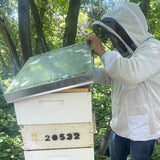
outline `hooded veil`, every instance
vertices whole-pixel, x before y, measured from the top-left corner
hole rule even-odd
[[[112,42],[114,47],[120,52],[123,57],[130,57],[139,45],[144,41],[152,36],[148,31],[148,27],[145,16],[144,15],[139,7],[139,6],[134,3],[128,2],[121,2],[112,10],[108,12],[102,16],[101,21],[97,21],[93,23],[93,29],[96,35],[105,43],[109,37]]]

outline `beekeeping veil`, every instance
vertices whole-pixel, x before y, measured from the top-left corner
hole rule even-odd
[[[105,43],[108,38],[110,38],[114,48],[115,48],[120,52],[123,57],[127,57],[131,56],[138,46],[144,41],[148,38],[153,36],[148,32],[148,26],[145,17],[139,7],[135,3],[129,2],[122,2],[119,4],[113,9],[102,16],[101,21],[97,21],[93,23],[93,29],[96,35]]]

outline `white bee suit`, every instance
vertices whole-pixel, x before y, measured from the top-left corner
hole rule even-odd
[[[95,82],[104,85],[111,84],[112,94],[111,92],[112,100],[112,114],[111,127],[114,132],[120,136],[128,138],[132,140],[139,141],[143,141],[160,138],[160,42],[152,37],[152,36],[148,31],[148,26],[145,18],[140,9],[136,4],[129,2],[123,2],[122,4],[116,7],[111,11],[105,14],[101,19],[108,18],[112,18],[122,26],[133,42],[136,47],[135,49],[131,49],[131,48],[124,39],[121,40],[128,49],[132,56],[129,58],[125,58],[120,55],[117,51],[110,51],[105,53],[101,58],[104,65],[104,69],[95,68]],[[110,28],[100,21],[96,21],[93,25],[101,25],[114,34],[118,37],[120,37],[121,33],[118,33]]]

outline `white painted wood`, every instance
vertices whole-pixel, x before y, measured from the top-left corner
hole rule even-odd
[[[93,127],[93,123],[76,123],[74,124],[59,124],[41,125],[37,125],[21,126],[21,130],[24,146],[24,150],[32,150],[47,149],[51,149],[70,148],[93,147],[94,145],[93,138],[93,134],[94,130]]]
[[[18,125],[23,125],[42,124],[63,123],[75,123],[88,122],[92,122],[92,111],[91,96],[91,92],[77,92],[75,93],[61,93],[49,94],[21,101],[14,103]]]
[[[92,148],[84,148],[80,149],[72,149],[60,150],[56,150],[40,151],[26,151],[24,152],[25,158],[25,160],[94,160],[94,149]]]

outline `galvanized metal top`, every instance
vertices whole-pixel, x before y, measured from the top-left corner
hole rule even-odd
[[[4,95],[5,98],[8,103],[19,101],[27,98],[31,98],[31,97],[49,93],[68,89],[82,86],[87,85],[93,83],[93,66],[91,53],[90,48],[85,42],[81,42],[83,43],[79,43],[53,51],[29,58],[25,64],[12,82],[9,87],[6,91]]]

